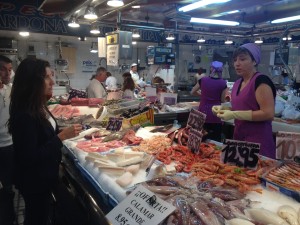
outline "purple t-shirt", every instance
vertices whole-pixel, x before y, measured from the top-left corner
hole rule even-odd
[[[201,88],[201,97],[200,104],[198,110],[203,113],[207,115],[205,123],[221,123],[221,120],[216,116],[212,113],[212,106],[221,104],[221,98],[223,90],[227,88],[227,86],[226,81],[220,78],[204,77],[198,81]]]
[[[236,140],[258,143],[260,143],[260,154],[271,158],[275,158],[275,143],[273,139],[272,132],[272,121],[251,121],[239,120],[235,119],[234,138]],[[262,74],[256,73],[249,82],[243,89],[238,92],[242,79],[237,80],[234,84],[232,89],[231,96],[232,111],[239,111],[250,110],[255,111],[260,109],[255,94],[255,79]]]

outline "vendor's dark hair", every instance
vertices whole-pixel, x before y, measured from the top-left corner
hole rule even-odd
[[[7,64],[12,63],[12,60],[9,58],[3,55],[0,55],[0,62],[2,63],[3,62]]]
[[[130,72],[126,72],[121,76],[125,79],[127,77],[132,77]]]
[[[125,77],[124,80],[122,88],[122,91],[126,91],[124,90],[128,89],[132,91],[135,89],[135,85],[134,81],[131,76],[129,77]]]
[[[106,73],[107,77],[112,76],[112,74],[111,73],[107,71]]]
[[[250,56],[252,60],[252,61],[256,61],[255,60],[251,52],[246,48],[242,47],[238,47],[233,53],[233,60],[235,60],[238,56],[242,54],[246,54],[250,55]]]
[[[152,79],[152,84],[164,84],[165,83],[163,79],[160,77],[157,76]]]
[[[23,112],[27,113],[38,120],[42,121],[46,119],[46,115],[45,110],[47,110],[46,101],[47,103],[47,98],[44,93],[45,89],[45,85],[44,80],[46,76],[46,67],[50,67],[49,62],[41,59],[31,58],[26,58],[21,62],[16,71],[12,87],[11,94],[11,99],[9,111],[10,117],[8,124],[9,131],[11,134],[12,123],[14,123],[16,114],[18,112]]]

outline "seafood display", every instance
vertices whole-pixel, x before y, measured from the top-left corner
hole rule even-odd
[[[69,119],[73,117],[79,116],[80,115],[79,110],[77,107],[74,107],[70,105],[61,105],[57,104],[52,110],[50,110],[52,114],[55,118],[60,118]]]
[[[292,162],[290,162],[282,165],[272,170],[267,174],[263,177],[267,180],[280,185],[280,186],[296,191],[300,191],[300,165],[296,163]]]
[[[252,201],[244,199],[245,195],[237,190],[230,187],[223,187],[221,188],[209,182],[200,182],[190,178],[184,178],[177,176],[170,177],[166,176],[164,177],[158,177],[141,184],[158,196],[176,207],[176,210],[161,223],[159,224],[186,224],[220,225],[225,224],[225,220],[230,220],[235,218],[241,214],[241,216],[246,217],[243,212],[245,208],[249,207]]]
[[[216,185],[209,181],[200,181],[192,177],[187,178],[179,176],[165,176],[163,177],[157,177],[140,184],[152,192],[157,196],[163,199],[176,207],[176,210],[163,221],[159,224],[162,225],[176,224],[181,225],[272,225],[298,225],[298,215],[295,209],[288,205],[284,205],[280,206],[277,213],[263,208],[256,208],[260,202],[254,202],[249,199],[245,198],[246,195],[235,188],[227,185],[221,187]]]
[[[196,176],[199,180],[204,181],[210,181],[216,185],[220,186],[224,185],[228,185],[237,188],[239,191],[244,192],[251,191],[255,191],[260,193],[263,189],[252,188],[251,186],[255,185],[260,184],[259,178],[263,171],[269,170],[275,166],[275,162],[272,160],[262,160],[260,159],[256,170],[242,168],[232,165],[225,164],[221,163],[217,157],[213,159],[203,159],[198,162],[194,163],[191,168],[192,176]]]
[[[262,208],[254,208],[256,203],[245,197],[254,193],[258,195],[264,192],[260,185],[262,174],[264,179],[294,191],[300,192],[300,165],[293,162],[285,162],[280,165],[275,161],[261,157],[255,170],[222,163],[220,159],[221,153],[221,147],[211,143],[198,142],[199,138],[205,138],[205,130],[199,131],[195,135],[192,152],[188,145],[189,138],[194,137],[191,131],[202,126],[203,120],[199,121],[194,114],[190,116],[187,127],[181,128],[172,133],[166,133],[167,136],[151,133],[151,137],[139,137],[145,131],[135,134],[141,126],[137,125],[117,132],[112,132],[98,126],[98,122],[92,115],[79,115],[79,111],[76,107],[57,105],[51,111],[58,120],[59,126],[68,126],[75,123],[87,125],[97,124],[97,127],[89,132],[81,134],[80,138],[70,140],[72,148],[76,145],[76,155],[84,168],[88,164],[88,170],[110,179],[118,191],[122,189],[121,197],[125,195],[126,190],[131,189],[133,185],[142,185],[158,196],[176,207],[175,211],[159,224],[162,225],[252,225],[276,224],[285,225],[300,225],[300,206],[294,208],[288,204],[277,207],[272,211]],[[124,112],[124,117],[131,117],[140,111],[130,110]],[[173,127],[173,123],[168,126],[154,129],[159,132],[165,129]],[[111,108],[118,103],[113,101],[108,103],[112,103]]]
[[[139,146],[135,146],[131,149],[134,151],[139,151],[144,152],[150,154],[155,154],[162,151],[168,147],[170,147],[172,143],[171,140],[171,139],[161,135],[157,135],[159,136],[154,136],[148,139],[144,139],[143,142],[142,140]]]

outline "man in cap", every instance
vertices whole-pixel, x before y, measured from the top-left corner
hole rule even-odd
[[[87,88],[87,93],[89,98],[102,98],[106,97],[107,93],[105,88],[103,84],[103,82],[105,82],[107,78],[107,72],[105,68],[103,67],[99,67],[96,72],[96,75],[92,77],[90,83]]]
[[[136,86],[138,86],[139,76],[137,72],[137,65],[136,63],[132,63],[130,68],[130,72],[131,76],[134,81]]]

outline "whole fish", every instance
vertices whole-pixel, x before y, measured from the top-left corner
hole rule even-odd
[[[115,140],[121,140],[129,130],[132,130],[136,132],[141,126],[139,125],[134,125],[133,127],[125,129],[123,129],[120,131],[114,133],[110,133],[112,134],[106,136],[102,141],[103,142],[107,142]]]

